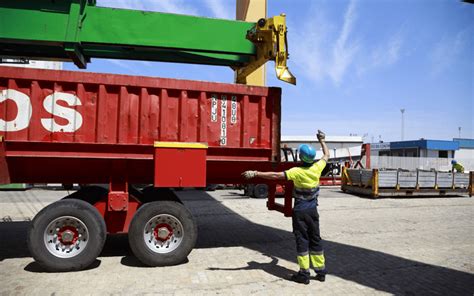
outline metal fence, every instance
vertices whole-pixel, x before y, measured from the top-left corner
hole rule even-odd
[[[452,169],[451,162],[452,158],[432,158],[410,157],[377,156],[371,156],[370,159],[371,164],[371,168],[384,169],[399,169],[414,170],[419,169],[426,170],[430,170],[434,169],[438,171],[448,171]],[[460,159],[456,158],[457,161],[464,166],[466,172],[470,171],[474,171],[474,159],[472,158]]]

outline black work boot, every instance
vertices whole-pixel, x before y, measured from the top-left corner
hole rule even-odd
[[[309,271],[304,271],[300,270],[299,272],[294,274],[291,276],[291,280],[296,282],[298,283],[302,283],[306,285],[309,284],[310,280],[310,275]]]
[[[315,279],[321,282],[324,282],[325,280],[325,276],[327,275],[323,274],[316,274]]]

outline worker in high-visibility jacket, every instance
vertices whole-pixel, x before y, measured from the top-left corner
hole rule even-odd
[[[300,146],[298,150],[299,156],[303,163],[302,167],[295,167],[283,172],[271,172],[247,171],[242,174],[246,179],[256,178],[260,178],[272,180],[292,180],[295,188],[293,194],[295,199],[292,218],[293,232],[295,236],[297,253],[297,260],[300,270],[291,277],[292,280],[299,283],[309,284],[310,278],[310,266],[311,264],[316,273],[315,279],[322,282],[325,281],[326,270],[322,242],[320,235],[319,220],[319,215],[317,210],[319,191],[319,180],[322,172],[326,165],[329,158],[329,150],[325,142],[325,135],[322,131],[318,130],[317,137],[322,147],[324,155],[319,161],[314,161],[316,154],[315,150],[311,146],[304,144]]]
[[[464,173],[464,167],[459,163],[455,160],[453,160],[451,161],[452,167],[452,172]]]

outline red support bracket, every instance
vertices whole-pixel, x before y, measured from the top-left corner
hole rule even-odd
[[[108,211],[127,211],[128,209],[128,192],[124,192],[110,191],[108,195]]]
[[[126,161],[118,161],[114,163],[113,168],[114,175],[110,177],[109,186],[108,201],[108,205],[107,210],[111,212],[118,212],[122,211],[126,212],[128,209],[129,200],[128,185],[128,181],[126,167]]]
[[[284,204],[277,203],[275,200],[276,184],[272,183],[268,185],[269,190],[268,194],[267,207],[270,210],[274,210],[283,213],[285,217],[289,217],[292,216],[292,203],[293,199],[292,195],[293,189],[293,184],[291,183],[285,183],[285,185]]]
[[[275,194],[276,192],[276,184],[268,184],[268,193],[267,206],[268,210],[276,210]]]

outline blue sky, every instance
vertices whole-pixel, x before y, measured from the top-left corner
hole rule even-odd
[[[405,139],[451,139],[458,136],[458,127],[461,127],[461,137],[474,139],[474,6],[455,0],[364,0],[352,1],[334,0],[316,1],[300,0],[284,1],[268,0],[268,16],[286,13],[289,32],[290,69],[298,81],[297,87],[276,80],[272,62],[267,63],[267,85],[283,88],[282,135],[312,135],[318,129],[323,129],[329,135],[345,135],[356,134],[365,137],[365,141],[376,141],[380,138],[385,141],[401,140],[401,108],[405,108]],[[233,82],[233,72],[225,67],[135,61],[105,60],[94,59],[87,71],[116,73],[227,82]],[[231,19],[235,17],[235,1],[223,0],[202,0],[196,1],[174,0],[139,1],[125,0],[121,1],[97,0],[99,6],[137,9]],[[76,69],[74,65],[67,63],[65,69]]]

